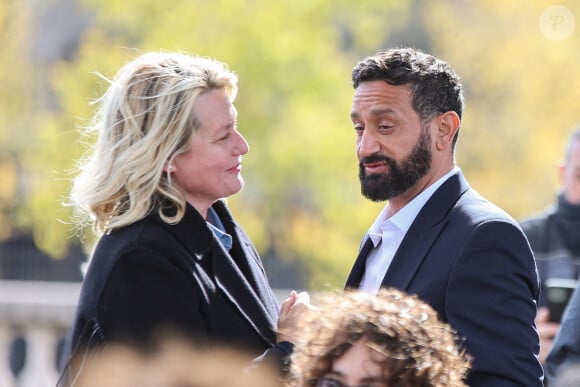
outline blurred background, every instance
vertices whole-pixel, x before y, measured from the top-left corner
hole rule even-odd
[[[236,103],[240,129],[251,146],[244,160],[245,190],[229,199],[229,206],[260,251],[273,288],[325,290],[341,288],[351,267],[362,237],[384,204],[368,202],[360,194],[354,132],[349,118],[352,90],[349,73],[357,61],[381,49],[398,46],[414,46],[449,61],[465,85],[466,107],[457,149],[457,161],[474,187],[518,220],[541,211],[552,202],[558,188],[557,169],[569,131],[580,119],[580,29],[574,24],[580,13],[579,1],[477,0],[211,0],[174,0],[170,2],[139,0],[0,0],[0,168],[0,386],[54,386],[59,350],[74,308],[82,275],[80,270],[93,241],[91,231],[75,230],[67,197],[76,162],[85,154],[92,139],[79,135],[95,111],[92,103],[108,86],[97,74],[112,77],[123,64],[140,54],[152,50],[178,51],[220,59],[238,74],[240,90]]]

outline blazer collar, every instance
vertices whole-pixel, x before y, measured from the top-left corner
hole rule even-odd
[[[446,224],[446,217],[457,201],[470,187],[460,170],[447,180],[432,196],[421,210],[409,229],[397,251],[383,281],[383,286],[392,286],[403,290],[407,289],[415,273],[425,258],[432,245]]]
[[[418,214],[404,238],[395,256],[383,281],[383,286],[394,286],[402,289],[406,289],[416,271],[425,257],[430,247],[444,226],[445,217],[462,194],[466,192],[470,187],[461,170],[460,170],[448,178],[433,194]],[[365,235],[359,252],[345,285],[346,288],[357,288],[360,284],[365,269],[366,259],[373,246],[369,236]]]

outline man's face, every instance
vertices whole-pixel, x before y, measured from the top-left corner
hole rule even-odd
[[[351,114],[351,118],[357,133],[357,154],[359,161],[359,176],[363,195],[373,201],[384,201],[400,196],[414,187],[430,171],[432,159],[431,138],[428,127],[423,127],[420,118],[412,106],[411,90],[406,86],[394,86],[382,81],[362,82],[355,92]]]
[[[573,144],[570,153],[569,158],[566,162],[566,164],[561,167],[561,176],[564,195],[568,202],[575,205],[580,205],[580,140],[576,140]]]

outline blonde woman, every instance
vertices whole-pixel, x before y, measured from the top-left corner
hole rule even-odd
[[[224,64],[214,60],[177,53],[152,52],[138,57],[120,70],[99,102],[99,108],[91,128],[98,135],[92,154],[81,165],[72,190],[72,201],[90,217],[99,238],[91,258],[83,284],[72,331],[72,356],[77,358],[109,343],[128,345],[144,349],[154,344],[158,336],[167,333],[184,335],[196,343],[226,344],[256,355],[272,348],[273,358],[280,359],[292,350],[287,337],[276,337],[275,331],[279,316],[278,304],[270,288],[259,256],[249,238],[234,220],[223,199],[240,191],[244,184],[241,174],[243,157],[249,150],[248,144],[237,127],[237,113],[233,104],[237,91],[237,78]],[[281,309],[280,324],[284,322],[297,297],[293,292]]]

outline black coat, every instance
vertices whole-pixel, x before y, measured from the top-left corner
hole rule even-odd
[[[228,232],[234,238],[231,253],[226,252],[198,212],[188,204],[184,218],[178,224],[170,225],[161,220],[155,212],[140,221],[102,236],[97,245],[84,279],[72,332],[73,354],[104,343],[118,342],[141,346],[149,343],[161,329],[186,335],[194,339],[231,345],[258,355],[275,344],[275,329],[278,313],[278,304],[269,286],[260,258],[249,238],[234,221],[224,202],[218,201],[213,206]]]

